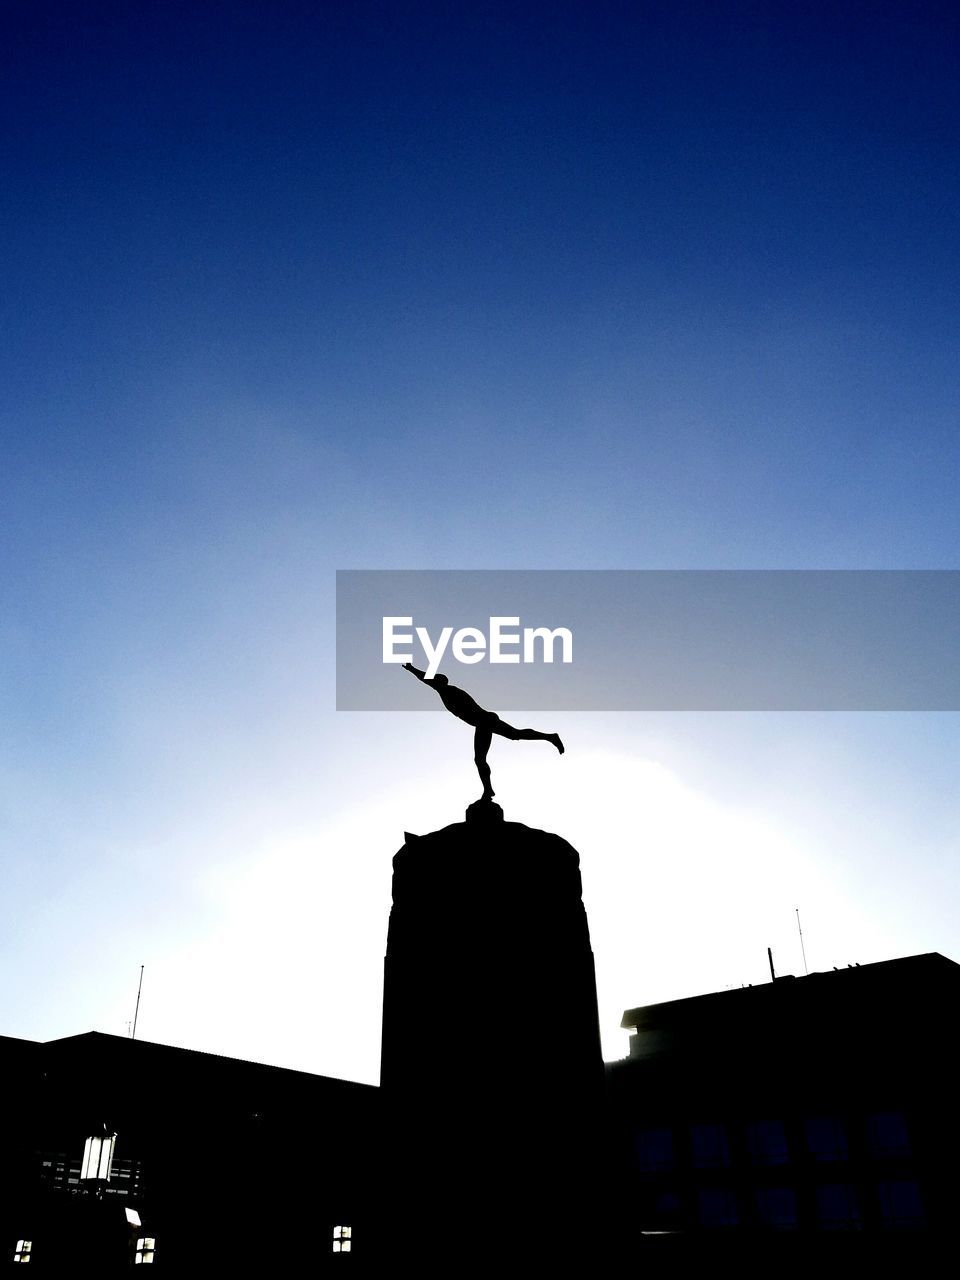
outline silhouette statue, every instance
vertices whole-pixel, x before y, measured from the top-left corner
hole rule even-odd
[[[502,720],[497,713],[485,710],[465,691],[450,684],[447,677],[440,674],[428,679],[424,671],[418,669],[410,663],[403,663],[404,668],[416,676],[419,680],[435,689],[444,705],[453,715],[474,727],[474,758],[483,787],[483,800],[490,800],[495,794],[491,782],[491,772],[486,758],[494,734],[513,740],[544,740],[552,743],[560,754],[564,754],[564,746],[558,734],[541,732],[533,729],[519,729]]]

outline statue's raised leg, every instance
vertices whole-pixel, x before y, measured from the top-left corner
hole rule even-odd
[[[529,728],[521,729],[517,728],[499,718],[490,726],[493,732],[511,740],[542,740],[551,742],[562,755],[564,751],[564,746],[558,734],[554,733],[546,733]]]

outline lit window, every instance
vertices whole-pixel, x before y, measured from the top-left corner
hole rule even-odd
[[[787,1163],[789,1156],[784,1124],[779,1120],[751,1122],[747,1127],[748,1143],[753,1164],[761,1165],[777,1165]]]
[[[817,1187],[816,1193],[818,1222],[821,1228],[829,1230],[844,1229],[860,1229],[861,1219],[858,1198],[855,1188],[848,1184],[829,1184]]]
[[[332,1251],[336,1253],[350,1252],[352,1244],[352,1228],[349,1226],[335,1226],[333,1230]]]
[[[673,1134],[669,1128],[655,1128],[638,1131],[636,1142],[637,1165],[640,1169],[648,1172],[656,1170],[672,1168],[674,1164]]]
[[[724,1168],[730,1166],[731,1160],[726,1127],[718,1123],[694,1124],[691,1131],[693,1163],[695,1168]]]
[[[155,1238],[149,1237],[137,1238],[136,1245],[135,1264],[153,1264],[155,1255]]]
[[[17,1244],[14,1256],[14,1263],[28,1263],[31,1261],[32,1247],[32,1241],[23,1239],[19,1239]]]
[[[848,1147],[846,1131],[843,1122],[836,1116],[819,1116],[806,1118],[805,1127],[807,1148],[817,1162],[829,1162],[846,1160],[848,1155]]]
[[[100,1136],[91,1136],[86,1139],[79,1180],[109,1180],[116,1138],[116,1134],[104,1134]]]

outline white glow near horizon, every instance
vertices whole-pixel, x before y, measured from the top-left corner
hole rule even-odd
[[[891,954],[881,932],[864,917],[828,858],[757,810],[726,805],[698,791],[661,763],[624,752],[570,750],[561,762],[545,744],[523,750],[497,743],[493,772],[508,819],[555,831],[579,849],[597,973],[604,1055],[610,1060],[626,1053],[626,1034],[618,1028],[624,1008],[768,979],[766,947],[772,945],[779,971],[803,972],[793,909],[811,904],[804,917],[811,970],[852,959],[882,959]],[[148,966],[149,994],[141,1024],[143,1037],[373,1083],[378,1076],[383,954],[389,908],[391,858],[403,842],[403,827],[422,833],[460,820],[475,790],[465,790],[462,760],[454,765],[437,762],[420,781],[394,785],[317,825],[272,835],[256,850],[228,858],[202,873],[200,884],[211,914],[210,930]],[[564,1029],[544,1027],[544,1053],[555,1049]]]

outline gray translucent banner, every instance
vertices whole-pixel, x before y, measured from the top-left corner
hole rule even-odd
[[[960,571],[360,571],[337,572],[337,709],[342,710],[441,710],[440,701],[397,663],[384,663],[384,619],[412,619],[409,625],[393,623],[393,654],[425,670],[428,656],[414,630],[420,627],[434,649],[444,628],[452,629],[438,671],[493,710],[931,711],[960,709]],[[533,637],[524,662],[523,630],[569,631],[566,656],[560,633],[552,640],[553,663],[545,662],[543,636]],[[514,619],[501,627],[500,662],[490,661],[491,619]]]

